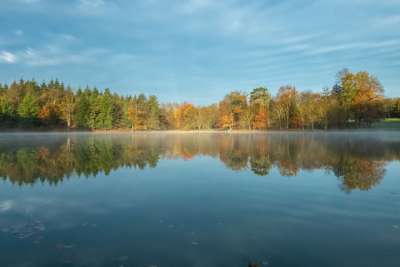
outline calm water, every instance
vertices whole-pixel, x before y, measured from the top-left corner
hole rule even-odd
[[[367,132],[349,133],[337,133],[205,134],[41,134],[0,134],[0,266],[81,266],[152,267],[206,266],[247,267],[250,262],[258,266],[393,266],[400,267],[400,132]]]

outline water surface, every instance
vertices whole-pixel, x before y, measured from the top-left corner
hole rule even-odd
[[[374,132],[298,133],[262,133],[246,134],[206,133],[91,134],[0,134],[0,266],[117,266],[159,266],[244,266],[253,263],[260,266],[400,266],[400,132]]]

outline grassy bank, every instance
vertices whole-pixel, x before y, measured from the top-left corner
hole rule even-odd
[[[377,129],[399,129],[400,131],[400,118],[389,118],[382,120],[379,122],[373,124],[372,127],[372,128]]]

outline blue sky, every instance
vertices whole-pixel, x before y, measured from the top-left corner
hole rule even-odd
[[[400,96],[400,0],[337,0],[327,1],[305,0],[185,0],[0,0],[0,83],[8,82],[22,77],[28,79],[34,78],[39,81],[58,78],[74,86],[96,86],[100,88],[108,87],[119,93],[126,94],[142,93],[155,94],[164,102],[189,100],[200,105],[219,101],[228,91],[235,90],[249,91],[256,86],[267,86],[274,95],[280,85],[294,85],[301,90],[317,91],[333,85],[336,73],[345,67],[355,71],[366,70],[378,77],[384,86],[386,96]]]

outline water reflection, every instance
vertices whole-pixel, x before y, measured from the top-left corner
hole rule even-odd
[[[222,133],[208,134],[154,134],[116,134],[112,135],[94,134],[46,135],[39,138],[32,135],[11,136],[3,135],[0,140],[0,177],[19,185],[33,184],[40,181],[55,185],[72,176],[94,177],[101,172],[107,175],[114,170],[124,167],[140,169],[156,167],[160,160],[184,159],[190,160],[197,156],[208,156],[219,159],[228,168],[234,171],[251,170],[255,175],[268,176],[273,168],[277,168],[282,176],[297,176],[300,171],[322,169],[332,173],[340,179],[343,191],[350,191],[354,189],[369,190],[379,183],[384,177],[386,162],[400,159],[400,140],[395,133],[380,135],[372,133],[315,133],[229,134]]]

